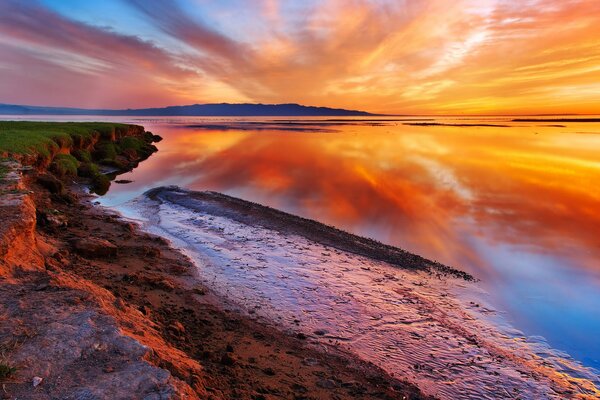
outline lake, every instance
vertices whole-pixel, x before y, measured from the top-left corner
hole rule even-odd
[[[158,145],[160,151],[133,171],[118,178],[134,181],[128,184],[113,184],[108,194],[101,199],[102,204],[117,208],[149,188],[161,185],[177,185],[191,189],[218,191],[330,224],[345,230],[394,245],[473,274],[487,292],[496,308],[505,312],[504,318],[531,337],[543,337],[553,348],[564,351],[588,367],[600,368],[600,213],[600,122],[516,122],[510,117],[475,117],[297,118],[231,118],[37,117],[25,116],[19,119],[110,120],[140,124],[164,138]]]

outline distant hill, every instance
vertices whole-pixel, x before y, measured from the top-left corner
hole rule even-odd
[[[118,116],[371,116],[376,115],[368,112],[324,107],[305,106],[297,104],[235,104],[221,103],[219,104],[199,104],[179,106],[172,106],[161,108],[125,109],[118,110],[108,109],[90,109],[55,107],[47,107],[18,105],[0,104],[0,115],[95,115]]]

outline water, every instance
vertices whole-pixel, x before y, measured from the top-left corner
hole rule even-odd
[[[506,312],[511,323],[531,337],[542,336],[555,348],[567,352],[588,367],[600,367],[600,234],[600,123],[513,122],[507,117],[473,118],[439,118],[416,121],[456,124],[483,124],[507,126],[416,126],[408,117],[389,120],[348,119],[339,121],[330,118],[293,120],[218,118],[128,118],[124,121],[141,124],[164,137],[158,152],[133,172],[120,178],[135,181],[127,185],[114,184],[102,203],[118,207],[153,186],[174,184],[197,190],[215,190],[332,224],[358,234],[372,237],[470,272],[481,279],[480,285],[490,294],[495,307]],[[70,120],[84,118],[98,121],[100,117],[59,117]]]
[[[527,338],[520,332],[503,323],[501,313],[476,299],[479,294],[477,284],[457,278],[442,277],[424,272],[399,268],[319,243],[317,230],[304,237],[286,230],[281,218],[270,219],[260,212],[239,211],[210,194],[200,195],[173,189],[155,193],[152,200],[142,197],[127,203],[145,229],[170,239],[194,260],[199,270],[198,278],[220,297],[242,312],[277,323],[281,328],[306,335],[308,343],[341,349],[373,363],[390,373],[416,383],[425,393],[448,399],[563,399],[570,393],[600,395],[600,382],[594,374],[580,367],[567,356],[549,348],[541,338]],[[278,229],[269,228],[269,221],[277,221]]]

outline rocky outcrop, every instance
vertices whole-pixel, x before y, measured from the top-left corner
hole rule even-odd
[[[0,180],[0,227],[0,276],[9,276],[16,267],[29,270],[41,268],[43,264],[43,258],[37,247],[35,235],[36,219],[36,210],[29,192],[24,186],[22,178],[23,167],[17,161],[2,161],[0,165],[6,172]]]

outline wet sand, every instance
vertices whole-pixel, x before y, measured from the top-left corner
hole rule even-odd
[[[78,190],[66,198],[53,195],[34,183],[30,183],[38,214],[37,243],[45,249],[45,269],[19,272],[19,285],[12,294],[6,285],[0,293],[8,299],[17,296],[20,310],[12,318],[19,323],[16,329],[37,331],[33,339],[25,336],[11,354],[12,360],[25,357],[31,361],[31,355],[20,354],[29,349],[43,352],[45,347],[32,342],[47,340],[46,325],[27,314],[34,308],[36,316],[59,314],[55,319],[68,318],[74,306],[81,315],[97,313],[102,319],[88,321],[102,330],[110,329],[122,340],[137,344],[145,356],[137,362],[161,375],[164,392],[169,384],[178,390],[161,398],[252,399],[428,399],[417,387],[327,343],[313,344],[310,337],[290,334],[278,328],[239,313],[224,299],[198,280],[196,267],[188,258],[162,238],[139,231],[136,226],[123,220],[116,214],[92,204],[94,198]],[[32,389],[30,376],[39,365],[19,364],[17,375],[5,384],[4,394],[10,398],[61,398],[79,387],[91,387],[91,382],[114,382],[121,391],[113,398],[136,398],[141,392],[126,392],[132,389],[122,380],[123,371],[134,364],[124,349],[102,349],[106,356],[90,355],[77,360],[76,368],[59,372],[63,356],[57,356],[45,374],[42,386]],[[79,244],[106,240],[107,252]],[[56,306],[55,301],[63,298],[71,303]],[[15,337],[16,333],[2,332]]]
[[[146,229],[169,238],[195,261],[198,271],[196,278],[238,311],[263,323],[277,326],[292,334],[308,338],[312,346],[332,345],[341,351],[377,365],[391,375],[405,377],[426,393],[441,398],[593,398],[600,395],[593,382],[594,376],[570,361],[535,343],[531,343],[518,331],[501,331],[485,317],[498,312],[475,302],[465,303],[455,294],[474,285],[454,269],[430,263],[404,252],[338,231],[330,227],[216,193],[190,192],[171,187],[151,190],[148,197],[136,200],[129,206],[140,211]]]

